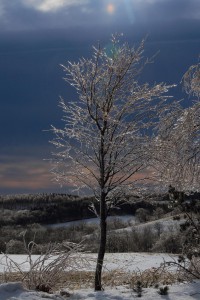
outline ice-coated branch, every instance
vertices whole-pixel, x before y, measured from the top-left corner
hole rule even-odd
[[[165,185],[171,185],[176,188],[176,190],[190,193],[193,191],[200,191],[200,105],[199,101],[194,101],[192,106],[183,109],[176,102],[176,105],[172,111],[164,113],[159,124],[157,133],[158,133],[154,139],[154,150],[151,152],[155,154],[152,161],[152,167],[154,168],[156,176]],[[198,64],[190,67],[183,77],[182,81],[187,94],[199,97],[200,93],[200,65]]]

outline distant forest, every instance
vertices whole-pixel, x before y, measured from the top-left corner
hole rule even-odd
[[[92,204],[98,212],[98,201],[93,197],[81,197],[74,195],[60,194],[53,193],[49,194],[30,194],[14,195],[0,196],[0,226],[11,225],[23,225],[36,223],[45,224],[64,222],[96,217],[95,213],[90,208]],[[120,215],[127,214],[134,215],[136,210],[139,208],[145,208],[151,212],[158,206],[165,206],[167,205],[164,200],[167,200],[166,194],[165,196],[155,197],[154,200],[162,200],[160,201],[144,200],[133,196],[128,199],[123,200],[121,205],[116,208],[112,208],[109,213],[111,215]]]

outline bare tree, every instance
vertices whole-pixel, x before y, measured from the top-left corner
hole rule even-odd
[[[69,62],[67,66],[62,66],[66,74],[66,82],[73,86],[77,92],[78,96],[76,100],[66,103],[61,98],[60,105],[64,114],[64,126],[62,130],[51,126],[56,138],[51,142],[56,146],[57,150],[53,155],[54,166],[52,171],[55,175],[56,180],[62,184],[83,190],[90,188],[99,202],[100,232],[100,242],[95,277],[95,290],[102,290],[101,274],[106,246],[107,225],[106,220],[110,208],[123,192],[129,190],[135,182],[146,177],[146,169],[150,155],[148,150],[153,127],[158,119],[161,111],[165,109],[168,96],[164,95],[171,86],[162,83],[151,86],[147,83],[139,84],[138,79],[145,65],[153,61],[143,58],[144,40],[136,47],[130,47],[127,43],[121,44],[117,36],[113,36],[110,54],[106,49],[100,47],[94,48],[92,59],[81,58],[77,63]]]

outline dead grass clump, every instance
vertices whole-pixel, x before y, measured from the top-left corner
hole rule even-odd
[[[102,280],[104,285],[112,287],[121,285],[125,285],[129,284],[130,280],[130,273],[124,272],[126,271],[115,269],[117,270],[108,271],[103,273],[102,278]]]
[[[69,289],[73,290],[76,289],[92,287],[94,286],[94,272],[90,271],[83,271],[79,270],[81,271],[74,271],[64,272],[62,275],[62,281],[59,281],[56,287],[57,289],[66,288],[66,285]]]
[[[64,271],[60,272],[59,277],[53,285],[51,285],[51,289],[48,291],[54,292],[66,287],[72,290],[77,289],[84,288],[93,287],[94,276],[94,272],[80,271]],[[24,284],[24,279],[29,276],[28,272],[23,272],[23,274],[19,272],[6,272],[1,274],[0,275],[0,281],[1,283],[6,282],[23,282]],[[38,286],[40,283],[40,287],[46,287],[48,286],[46,282],[44,283],[40,281],[38,281]],[[37,274],[37,278],[41,275]],[[37,289],[37,287],[34,288]]]
[[[136,271],[131,274],[130,283],[130,287],[133,288],[136,286],[137,282],[141,282],[143,288],[154,287],[158,285],[159,284],[166,285],[170,285],[177,282],[178,281],[183,281],[183,280],[180,275],[176,272],[172,272],[171,270],[166,270],[168,269],[164,266],[160,266],[162,267],[148,269],[144,271],[139,271],[141,270]]]

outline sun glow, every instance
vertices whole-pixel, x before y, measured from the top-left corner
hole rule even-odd
[[[106,10],[109,14],[113,14],[115,12],[115,8],[114,4],[110,3],[109,3],[106,8]]]

